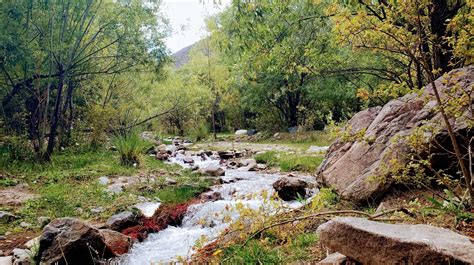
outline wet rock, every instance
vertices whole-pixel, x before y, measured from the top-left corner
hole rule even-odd
[[[257,164],[256,170],[257,169],[259,171],[266,170],[267,169],[267,165],[265,164],[259,164],[261,163]]]
[[[119,213],[112,216],[106,221],[106,226],[110,229],[112,230],[119,231],[128,227],[138,224],[137,218],[132,212],[128,211],[124,211],[124,212]]]
[[[469,264],[474,261],[474,243],[467,237],[446,229],[425,225],[389,224],[371,221],[362,218],[348,217],[339,217],[321,225],[317,230],[321,243],[330,249],[339,252],[356,261],[366,264]]]
[[[188,156],[183,158],[183,162],[187,164],[194,164],[194,161],[192,157]]]
[[[169,158],[170,154],[168,152],[164,151],[161,151],[161,150],[156,154],[155,158],[156,156],[156,159],[163,161],[167,160]]]
[[[240,129],[240,130],[235,131],[235,135],[245,135],[249,132],[248,131],[244,129]]]
[[[235,157],[235,153],[232,151],[218,151],[218,156],[222,159],[230,159]]]
[[[221,167],[212,165],[209,165],[203,168],[200,168],[199,171],[202,174],[212,176],[214,177],[223,176],[225,175],[225,171]]]
[[[202,203],[203,202],[211,202],[219,200],[222,200],[223,198],[220,192],[214,191],[210,191],[212,192],[207,192],[200,195],[199,197]]]
[[[0,212],[0,222],[3,223],[8,223],[17,219],[18,219],[18,217],[14,215],[7,212],[1,211]]]
[[[105,244],[109,250],[114,256],[118,256],[127,253],[130,249],[133,243],[132,238],[121,233],[108,229],[103,229],[99,230],[101,236],[103,237]]]
[[[240,161],[240,165],[244,167],[241,168],[241,170],[248,171],[256,171],[257,167],[257,163],[255,159],[244,159]]]
[[[54,220],[44,228],[40,240],[38,255],[35,260],[48,264],[56,263],[59,264],[94,264],[100,258],[109,258],[114,256],[106,247],[103,237],[100,235],[99,230],[84,222],[74,218],[60,218]]]
[[[308,184],[304,181],[299,179],[286,177],[282,177],[275,182],[273,183],[273,187],[278,194],[281,199],[287,201],[295,200],[299,197],[304,198],[306,194],[306,192],[305,188],[306,188]]]
[[[355,135],[362,132],[362,137],[352,137],[355,139],[340,138],[331,145],[317,173],[317,180],[322,184],[333,187],[343,198],[361,204],[380,199],[392,185],[394,181],[389,175],[387,168],[391,161],[395,161],[401,167],[409,162],[410,146],[403,137],[411,135],[421,126],[433,127],[432,134],[422,135],[420,141],[436,139],[436,143],[430,149],[426,149],[426,157],[431,158],[430,165],[436,170],[440,169],[454,172],[458,170],[454,163],[450,163],[446,161],[455,161],[449,150],[451,150],[451,144],[441,115],[436,109],[437,104],[432,87],[428,85],[421,95],[417,93],[409,94],[397,99],[390,100],[385,106],[369,108],[354,115],[345,128],[345,134]],[[456,97],[462,91],[472,92],[472,84],[474,80],[474,66],[469,66],[452,71],[435,82],[443,100],[447,97]],[[460,146],[469,146],[468,139],[473,137],[472,130],[468,130],[468,123],[466,122],[471,114],[468,107],[474,103],[470,97],[471,102],[459,108],[459,116],[451,121],[454,132],[458,139]],[[440,149],[435,147],[441,145]]]

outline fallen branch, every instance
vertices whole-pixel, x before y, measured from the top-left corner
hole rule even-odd
[[[247,238],[245,242],[241,246],[245,246],[249,241],[259,235],[263,232],[274,227],[298,221],[327,215],[348,214],[355,214],[365,216],[369,220],[374,220],[379,217],[398,211],[401,211],[411,216],[414,215],[404,208],[396,208],[388,210],[372,215],[368,213],[360,211],[352,210],[347,210],[331,211],[321,212],[313,214],[306,216],[297,217],[269,225],[262,228]],[[386,221],[386,219],[383,220]]]

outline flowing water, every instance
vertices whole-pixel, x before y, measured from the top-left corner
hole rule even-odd
[[[217,192],[221,193],[221,199],[190,205],[180,227],[170,226],[163,230],[150,235],[145,241],[134,245],[129,253],[124,255],[118,260],[117,264],[153,264],[175,262],[181,260],[187,260],[193,253],[193,248],[199,240],[205,238],[209,242],[218,237],[220,233],[239,217],[239,212],[236,208],[236,204],[257,210],[270,212],[274,211],[275,205],[267,200],[274,192],[272,185],[282,175],[276,174],[267,174],[256,172],[243,171],[238,169],[226,169],[225,176],[221,177],[225,184],[213,186],[210,192]],[[219,160],[205,157],[193,156],[196,166],[219,165]],[[281,201],[281,206],[290,209],[301,207],[302,203],[297,201],[287,202]],[[183,162],[184,155],[178,155],[171,159],[171,163],[177,163],[185,167],[190,166]],[[315,181],[310,177],[298,177],[308,182]],[[316,190],[308,190],[309,196],[315,195]]]

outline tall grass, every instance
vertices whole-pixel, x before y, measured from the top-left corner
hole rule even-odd
[[[113,143],[119,154],[122,165],[129,166],[140,165],[142,153],[149,144],[142,139],[140,137],[138,133],[132,132],[127,134],[117,136],[113,139]]]

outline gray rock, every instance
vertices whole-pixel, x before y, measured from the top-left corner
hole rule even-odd
[[[41,216],[37,218],[37,221],[40,227],[42,228],[50,222],[52,220],[49,217]]]
[[[26,242],[24,245],[26,248],[31,249],[36,246],[37,247],[39,246],[40,236],[36,237]]]
[[[287,201],[295,200],[299,197],[303,198],[306,196],[306,192],[305,188],[306,188],[308,184],[304,181],[296,178],[282,177],[272,184],[273,187],[278,194],[281,199]]]
[[[333,252],[335,253],[330,254],[324,259],[317,263],[317,264],[322,265],[346,265],[347,259],[347,257],[340,253],[336,252]]]
[[[435,147],[440,143],[450,143],[441,114],[435,109],[437,105],[432,86],[428,85],[421,95],[418,93],[408,94],[402,97],[390,101],[382,107],[373,107],[355,114],[347,124],[344,134],[356,135],[363,132],[362,137],[353,137],[348,140],[346,136],[336,140],[330,147],[317,173],[318,182],[335,189],[342,198],[356,203],[363,204],[380,199],[394,183],[387,168],[391,161],[397,161],[398,165],[402,167],[409,162],[409,145],[404,137],[412,134],[419,128],[426,125],[433,128],[434,135],[426,135],[426,141],[436,140]],[[472,85],[474,81],[474,65],[454,70],[435,81],[436,85],[443,100],[447,97],[448,91],[452,91],[450,97],[455,97],[460,94],[451,90],[472,92]],[[459,116],[451,121],[454,133],[459,135],[459,146],[469,146],[468,140],[472,135],[472,130],[468,133],[468,122],[466,122],[472,114],[468,107],[472,105],[472,103],[460,107]],[[428,158],[430,152],[437,152],[431,163],[431,167],[447,170],[457,170],[457,168],[448,168],[452,164],[444,162],[454,160],[453,156],[447,152],[441,150],[445,148],[451,150],[451,146],[445,146],[438,148],[432,148],[424,150],[417,150],[421,153],[425,151]]]
[[[113,194],[117,194],[122,192],[123,190],[123,188],[124,184],[122,183],[114,183],[116,184],[112,184],[107,187],[106,191]]]
[[[8,223],[17,219],[18,219],[18,217],[14,215],[7,212],[1,211],[0,212],[0,222],[3,223]]]
[[[119,213],[112,216],[106,221],[106,225],[109,229],[117,231],[119,231],[125,228],[138,224],[137,218],[132,212],[128,211],[124,211],[124,212]]]
[[[98,179],[99,184],[104,185],[108,185],[110,183],[110,179],[106,176],[103,176]]]
[[[103,207],[95,207],[97,208],[92,208],[90,211],[92,212],[90,213],[97,214],[101,213],[105,211],[105,208]]]
[[[389,224],[371,221],[362,218],[348,217],[338,217],[318,227],[317,232],[319,234],[320,242],[331,250],[339,252],[356,261],[366,264],[471,264],[474,260],[474,243],[467,237],[446,229],[425,225]]]
[[[8,256],[4,257],[0,257],[0,265],[12,265],[13,263],[13,256]]]
[[[235,131],[235,135],[247,135],[248,131],[244,129],[240,129],[240,130]]]
[[[202,174],[216,177],[220,176],[224,176],[225,174],[225,170],[218,166],[209,165],[203,168],[200,168],[198,171]]]
[[[257,163],[255,159],[244,159],[240,161],[240,165],[243,166],[240,170],[249,171],[256,171],[257,167]]]
[[[161,202],[142,202],[144,203],[139,203],[134,205],[133,208],[135,208],[139,210],[142,214],[143,216],[148,217],[152,217],[156,211],[161,206]]]
[[[33,255],[29,250],[28,250],[16,248],[12,250],[13,260],[13,265],[27,265],[31,264],[30,260]]]
[[[28,229],[32,227],[32,224],[31,224],[27,222],[23,221],[18,225],[23,228]]]
[[[187,164],[194,164],[194,161],[192,157],[188,156],[183,158],[183,162]]]
[[[177,184],[177,181],[175,179],[167,178],[166,178],[164,182],[164,184],[168,186],[175,185]]]

